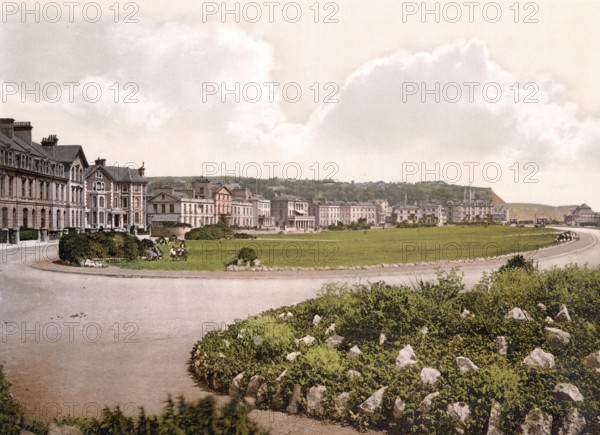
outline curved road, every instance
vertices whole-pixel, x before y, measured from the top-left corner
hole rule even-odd
[[[205,395],[188,376],[186,363],[193,345],[205,333],[235,319],[257,314],[264,310],[294,304],[314,296],[322,284],[329,281],[383,280],[395,284],[409,284],[418,280],[434,278],[437,266],[361,271],[338,271],[325,274],[305,273],[288,273],[268,276],[252,274],[228,275],[229,279],[189,279],[181,278],[153,279],[58,273],[30,267],[30,265],[55,254],[56,246],[30,246],[26,249],[6,247],[0,249],[0,357],[14,397],[24,405],[28,419],[51,419],[59,415],[96,416],[102,406],[119,404],[126,413],[134,414],[141,405],[150,413],[160,412],[168,393],[194,399]],[[573,263],[600,265],[600,230],[578,229],[581,239],[571,244],[541,251],[533,255],[542,269]],[[254,414],[258,421],[270,426],[274,433],[308,433],[331,431],[334,427],[278,413]],[[467,286],[476,283],[482,272],[497,269],[502,262],[467,262],[461,265]],[[336,433],[353,433],[349,430],[335,426]]]

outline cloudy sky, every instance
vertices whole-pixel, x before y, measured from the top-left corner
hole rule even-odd
[[[3,3],[0,23],[2,116],[33,123],[35,141],[56,133],[62,144],[83,144],[89,161],[102,156],[114,165],[145,164],[149,176],[230,174],[335,179],[350,181],[419,181],[423,179],[492,187],[508,202],[534,202],[556,205],[586,202],[600,211],[600,62],[599,1],[481,2],[471,8],[463,3],[343,0],[339,2],[227,2],[225,16],[222,2],[194,2],[81,3],[71,9],[59,1],[25,14],[20,3]]]

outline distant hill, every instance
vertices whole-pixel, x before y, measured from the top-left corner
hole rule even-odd
[[[364,182],[359,183],[351,182],[336,182],[325,180],[321,181],[309,180],[299,180],[267,179],[239,178],[237,179],[221,180],[227,183],[235,183],[248,188],[268,199],[272,199],[279,194],[294,194],[310,200],[324,199],[331,200],[350,200],[367,201],[381,199],[387,199],[391,205],[404,204],[405,198],[410,205],[417,201],[461,201],[464,196],[465,186],[452,185],[442,182],[424,182],[412,184],[408,183]],[[191,187],[191,183],[200,177],[150,177],[149,194],[155,186]],[[507,204],[490,188],[471,187],[477,200],[490,200],[497,204]]]
[[[511,218],[516,218],[519,220],[534,220],[535,218],[544,216],[548,218],[557,220],[561,222],[564,220],[564,215],[577,206],[572,205],[568,206],[551,206],[539,204],[523,203],[509,203],[508,205]]]

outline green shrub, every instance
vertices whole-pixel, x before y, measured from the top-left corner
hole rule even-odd
[[[325,417],[342,421],[361,429],[378,428],[405,434],[452,433],[452,424],[445,411],[448,404],[459,401],[469,405],[473,419],[468,433],[486,433],[490,409],[494,401],[503,404],[503,433],[515,433],[527,413],[536,406],[552,414],[558,421],[568,406],[551,395],[554,387],[559,382],[574,383],[586,399],[576,405],[588,422],[592,422],[600,408],[600,377],[582,363],[586,356],[600,349],[600,268],[570,267],[531,274],[529,268],[515,267],[483,276],[473,291],[465,292],[462,277],[456,270],[438,273],[436,282],[422,282],[413,287],[391,286],[381,282],[355,285],[330,283],[323,286],[316,298],[293,306],[280,308],[232,325],[228,330],[209,334],[193,348],[191,369],[197,377],[219,391],[226,392],[233,378],[244,371],[244,383],[254,375],[265,377],[272,400],[262,406],[279,409],[286,405],[295,384],[301,385],[304,392],[316,385],[326,385]],[[548,342],[544,334],[545,316],[555,316],[562,304],[568,306],[573,321],[557,326],[571,334],[571,344],[558,346]],[[528,368],[521,362],[537,346],[554,354],[557,368],[546,372]],[[372,415],[359,412],[358,406],[382,386],[388,386],[381,412]],[[418,357],[418,364],[399,370],[394,364],[398,351],[409,343]],[[341,418],[336,415],[333,400],[341,392],[350,392],[351,416]],[[434,367],[442,373],[435,386],[424,385],[419,374],[423,367]],[[441,392],[431,412],[425,415],[417,411],[420,401],[435,390]],[[525,310],[534,318],[529,323],[506,320],[506,314],[515,306]],[[463,373],[457,369],[455,359],[459,356],[470,358],[481,370]],[[336,348],[327,346],[328,328],[334,322],[336,334],[344,337],[343,343]],[[406,410],[398,421],[391,416],[396,396],[406,401]],[[287,338],[269,344],[267,324],[282,328],[286,332],[273,335]],[[508,356],[499,356],[495,339],[499,336],[504,336],[508,344]],[[279,402],[274,402],[275,380],[285,369],[286,374],[280,383],[281,397]],[[346,356],[348,350],[355,345],[361,349],[363,355],[350,361]],[[315,337],[316,343],[309,347],[293,341],[307,335]],[[351,382],[346,375],[348,369],[359,371],[363,376]],[[301,352],[294,362],[287,361],[286,355],[291,352]],[[259,347],[254,340],[257,334],[266,338]],[[387,335],[387,341],[379,346],[379,333]],[[317,313],[322,319],[316,326],[312,320]],[[547,306],[547,312],[537,308],[539,302]],[[472,315],[460,316],[466,308]],[[594,429],[588,425],[588,434]]]
[[[213,240],[232,239],[235,234],[233,230],[223,225],[213,225],[200,228],[196,228],[192,230],[185,235],[185,240]]]
[[[8,435],[18,435],[21,431],[23,423],[23,412],[20,406],[12,397],[9,392],[10,384],[5,380],[2,368],[0,365],[0,433]]]

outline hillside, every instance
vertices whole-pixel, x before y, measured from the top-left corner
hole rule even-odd
[[[367,201],[379,199],[387,199],[391,205],[402,204],[407,198],[408,204],[417,201],[461,201],[464,196],[464,186],[452,185],[442,182],[425,182],[413,184],[405,183],[367,182],[360,183],[350,182],[335,182],[308,180],[299,180],[267,179],[241,178],[237,179],[223,180],[227,183],[235,183],[248,188],[268,199],[272,199],[278,194],[293,194],[301,196],[307,199],[350,200]],[[154,186],[190,187],[192,182],[199,177],[155,177],[150,179],[151,184],[149,189],[150,195]],[[491,200],[499,204],[506,204],[491,188],[472,187],[476,199]]]
[[[564,221],[564,215],[577,206],[551,206],[539,204],[523,203],[508,203],[511,218],[516,218],[519,220],[534,220],[535,218],[544,216],[550,219],[554,219],[560,222]]]

